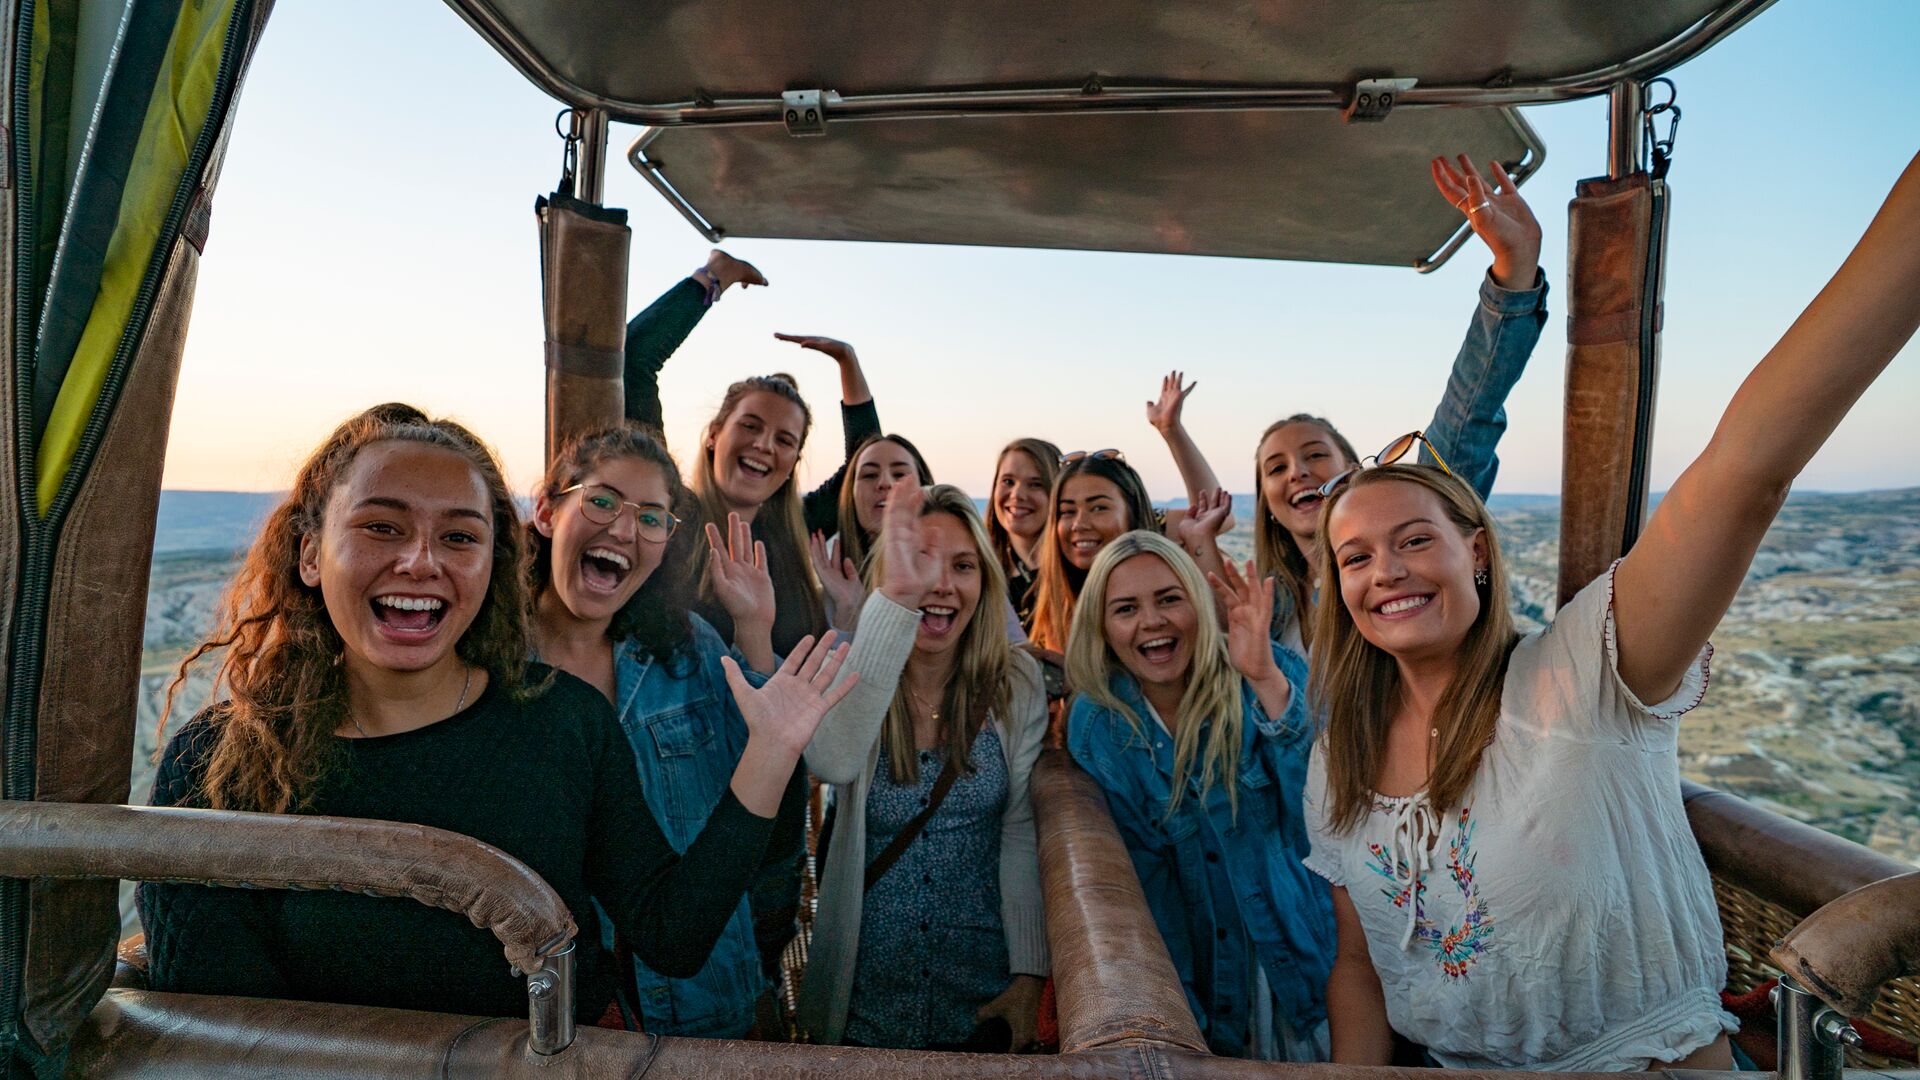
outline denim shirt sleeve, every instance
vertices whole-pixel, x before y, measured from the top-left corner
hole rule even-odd
[[[1484,500],[1490,491],[1499,467],[1495,449],[1506,428],[1505,400],[1525,369],[1547,319],[1547,284],[1543,272],[1537,272],[1535,288],[1511,291],[1495,284],[1489,272],[1482,283],[1475,312],[1451,371],[1443,397],[1424,433],[1439,448],[1453,474],[1470,484]],[[1421,462],[1435,464],[1426,446],[1421,447]]]
[[[1289,746],[1311,737],[1313,728],[1307,702],[1307,666],[1297,653],[1276,641],[1270,643],[1274,660],[1288,683],[1290,690],[1288,706],[1281,716],[1269,717],[1250,686],[1242,682],[1243,701],[1260,735]]]

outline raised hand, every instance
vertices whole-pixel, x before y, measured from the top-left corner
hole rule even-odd
[[[1466,216],[1471,227],[1493,253],[1493,278],[1499,287],[1516,290],[1532,289],[1535,282],[1543,230],[1519,191],[1517,184],[1498,161],[1489,161],[1489,174],[1483,175],[1464,154],[1457,156],[1458,169],[1443,156],[1433,158],[1430,167],[1435,185],[1442,196]]]
[[[765,287],[769,284],[763,274],[751,264],[730,255],[718,248],[711,250],[705,266],[707,272],[721,289],[737,284],[744,288],[756,285]]]
[[[1163,378],[1161,390],[1158,399],[1146,403],[1148,422],[1157,430],[1164,434],[1181,425],[1181,411],[1186,397],[1197,385],[1197,381],[1183,386],[1184,372],[1174,371]]]
[[[859,672],[852,672],[837,687],[833,684],[848,651],[848,645],[834,646],[837,634],[831,630],[816,643],[810,634],[800,640],[777,672],[760,687],[753,687],[730,656],[720,658],[727,682],[749,731],[749,741],[760,740],[797,761],[825,713],[841,701],[859,680]]]
[[[921,512],[925,497],[924,490],[917,485],[902,485],[891,490],[883,513],[879,544],[882,555],[882,576],[876,587],[889,599],[904,607],[918,609],[926,593],[938,584],[940,571],[938,560],[928,547]]]
[[[1248,561],[1243,572],[1229,562],[1223,562],[1219,573],[1209,573],[1208,578],[1224,614],[1230,661],[1245,679],[1256,685],[1282,677],[1272,655],[1270,627],[1274,603],[1274,579],[1257,578],[1253,561]]]
[[[809,558],[826,594],[835,626],[843,630],[852,630],[866,595],[865,586],[853,561],[841,556],[839,537],[829,541],[823,533],[816,530],[810,534],[808,542]]]
[[[772,626],[775,616],[775,592],[767,567],[765,543],[753,540],[750,525],[734,513],[729,513],[726,537],[711,521],[706,526],[706,536],[712,552],[709,562],[712,589],[715,597],[737,625]]]
[[[1224,490],[1216,488],[1202,493],[1176,524],[1177,539],[1188,552],[1196,554],[1225,531],[1229,521],[1232,503],[1231,495]]]
[[[824,336],[800,335],[777,332],[773,335],[776,339],[796,344],[803,348],[821,352],[827,355],[843,366],[852,363],[857,363],[857,356],[853,347],[846,342]]]

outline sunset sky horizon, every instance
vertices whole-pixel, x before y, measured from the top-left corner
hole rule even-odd
[[[467,423],[499,449],[515,490],[527,491],[540,471],[543,372],[533,198],[552,189],[561,157],[552,101],[531,86],[442,3],[341,2],[276,9],[248,79],[213,211],[162,483],[172,490],[281,491],[304,455],[342,418],[378,401],[403,400]],[[728,381],[775,370],[795,373],[817,416],[801,475],[812,487],[840,464],[836,376],[829,360],[772,339],[773,331],[836,335],[858,346],[885,427],[914,439],[940,479],[985,495],[996,449],[1014,436],[1039,435],[1067,448],[1121,446],[1159,499],[1179,494],[1177,473],[1142,409],[1169,368],[1200,381],[1186,409],[1188,425],[1230,491],[1251,492],[1253,440],[1272,418],[1302,410],[1330,417],[1365,451],[1429,419],[1488,261],[1477,240],[1431,276],[1404,269],[1175,256],[739,239],[724,246],[765,271],[773,287],[728,294],[668,366],[661,381],[669,441],[683,463]],[[1919,73],[1920,5],[1888,0],[1825,6],[1785,0],[1673,76],[1686,118],[1678,137],[1653,488],[1662,490],[1701,449],[1734,389],[1845,256],[1920,141],[1920,113],[1865,92]],[[1522,189],[1543,224],[1551,319],[1511,402],[1497,493],[1553,493],[1560,487],[1566,209],[1575,181],[1605,171],[1605,102],[1597,99],[1525,110],[1548,147],[1544,169]],[[1846,491],[1920,486],[1920,347],[1909,345],[1801,476],[1804,490]],[[630,313],[701,263],[709,247],[623,160],[639,128],[614,127],[605,202],[631,211]]]

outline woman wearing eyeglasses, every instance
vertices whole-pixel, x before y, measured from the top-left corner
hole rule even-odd
[[[829,688],[840,662],[825,642],[756,689],[734,671],[715,693],[733,698],[748,734],[728,783],[672,843],[646,809],[629,742],[602,694],[570,675],[531,661],[524,535],[514,501],[489,450],[461,426],[391,403],[346,420],[306,459],[286,499],[270,513],[224,599],[217,629],[180,667],[218,650],[223,701],[203,711],[169,740],[155,778],[152,803],[268,813],[314,814],[408,822],[460,832],[515,856],[552,887],[578,923],[576,1020],[594,1023],[612,1001],[621,972],[601,943],[606,920],[653,966],[684,977],[697,973],[729,926],[773,834],[799,820],[778,814],[787,780],[823,714],[847,692]],[[275,891],[146,882],[139,891],[153,989],[526,1017],[526,993],[491,934],[462,915],[400,899],[327,890]],[[595,532],[570,519],[584,488],[547,512],[566,557],[580,563],[596,548],[643,563],[630,520]],[[653,504],[661,493],[612,470],[586,479],[632,487],[626,498]],[[604,622],[619,606],[587,585],[579,615]],[[583,565],[558,568],[573,585],[597,580],[602,570]],[[523,973],[539,970],[535,955],[509,957]]]
[[[771,643],[775,589],[767,574],[765,551],[734,516],[726,539],[710,524],[702,531],[683,529],[669,508],[683,501],[678,469],[660,442],[632,422],[574,438],[556,454],[538,489],[529,534],[534,649],[540,659],[588,682],[610,701],[632,749],[647,809],[674,850],[684,850],[700,833],[747,762],[750,730],[729,689],[723,658],[732,657],[756,686],[775,670]],[[692,977],[671,978],[618,950],[633,972],[623,983],[638,996],[628,1003],[647,1032],[736,1039],[750,1032],[769,969],[786,937],[770,931],[790,923],[792,899],[785,896],[789,862],[802,840],[807,789],[803,770],[789,770],[777,824],[762,861],[758,895],[768,916],[768,941],[756,942],[754,908],[745,895],[730,898],[732,914],[704,966]],[[694,544],[710,548],[711,591],[732,618],[736,638],[731,649],[707,621],[689,611],[685,578],[666,567]]]
[[[1423,433],[1432,443],[1421,444],[1421,462],[1435,464],[1432,447],[1437,446],[1459,476],[1483,498],[1490,492],[1499,464],[1494,450],[1506,427],[1505,399],[1523,372],[1546,321],[1547,284],[1538,267],[1541,229],[1510,176],[1495,162],[1485,176],[1462,154],[1456,167],[1441,156],[1429,163],[1437,190],[1461,211],[1492,254],[1492,265],[1481,286],[1478,306],[1451,371],[1441,403]],[[1254,525],[1255,561],[1259,574],[1279,579],[1273,637],[1304,655],[1311,638],[1312,583],[1318,571],[1311,563],[1320,522],[1320,486],[1361,460],[1351,444],[1327,419],[1299,412],[1270,425],[1257,441],[1254,465],[1258,497]]]
[[[1339,946],[1328,990],[1335,1061],[1386,1065],[1394,1031],[1420,1043],[1445,1067],[1588,1071],[1732,1067],[1725,1035],[1736,1026],[1718,1000],[1727,972],[1713,887],[1679,799],[1678,721],[1702,700],[1708,685],[1709,635],[1728,609],[1792,482],[1920,324],[1920,157],[1914,158],[1846,262],[1735,393],[1706,449],[1672,484],[1628,554],[1562,606],[1545,629],[1520,637],[1508,609],[1507,572],[1491,517],[1469,483],[1431,468],[1397,465],[1360,471],[1330,493],[1318,545],[1320,593],[1311,686],[1327,717],[1307,775],[1308,866],[1332,883]]]

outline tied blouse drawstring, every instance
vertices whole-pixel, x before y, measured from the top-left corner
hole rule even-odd
[[[1403,950],[1410,946],[1418,924],[1420,908],[1419,893],[1424,874],[1432,865],[1432,843],[1439,831],[1438,819],[1423,791],[1407,799],[1394,808],[1391,847],[1395,885],[1406,887],[1407,925],[1400,945]],[[1403,867],[1410,876],[1403,881],[1400,875]]]

